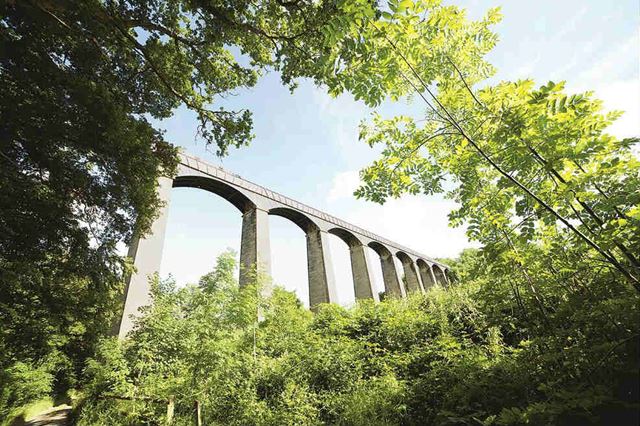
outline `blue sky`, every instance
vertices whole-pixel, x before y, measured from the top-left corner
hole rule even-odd
[[[462,228],[452,229],[447,226],[447,215],[454,205],[440,196],[411,196],[388,202],[382,207],[351,196],[358,184],[358,171],[377,157],[377,152],[357,140],[358,122],[369,117],[370,111],[347,95],[334,99],[307,80],[292,94],[281,85],[277,74],[271,73],[262,78],[256,87],[228,97],[222,103],[229,108],[249,108],[253,113],[255,138],[250,146],[235,150],[224,160],[207,151],[197,136],[195,115],[181,108],[172,118],[157,124],[165,129],[168,140],[183,147],[188,152],[236,173],[243,177],[434,257],[451,257],[469,245]],[[587,1],[468,0],[447,2],[466,7],[471,18],[479,18],[489,7],[502,6],[503,20],[496,28],[501,40],[488,59],[499,71],[488,83],[530,77],[539,82],[566,80],[568,89],[573,91],[594,90],[608,108],[626,110],[626,114],[611,130],[616,136],[640,135],[640,71],[640,10],[637,0]],[[218,196],[195,189],[173,189],[161,272],[161,276],[173,275],[179,284],[194,282],[213,267],[217,255],[228,247],[239,251],[241,218],[236,209]],[[304,233],[286,219],[275,217],[270,219],[273,278],[276,282],[297,293],[305,303],[307,298],[306,258]],[[332,236],[331,247],[341,303],[348,304],[354,300],[347,245]],[[381,112],[388,114],[417,111],[419,106],[402,103],[385,105]],[[378,287],[382,288],[379,262],[371,252],[374,278]]]

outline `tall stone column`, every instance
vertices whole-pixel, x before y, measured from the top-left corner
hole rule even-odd
[[[417,291],[421,291],[421,289],[414,263],[411,259],[407,258],[408,259],[401,259],[403,266],[407,288],[409,292]]]
[[[431,269],[429,265],[425,263],[418,264],[418,268],[423,285],[425,291],[429,290],[435,283],[434,277],[433,277]]]
[[[354,287],[355,299],[374,299],[375,301],[379,301],[379,297],[373,286],[373,282],[371,277],[367,254],[365,248],[362,244],[354,244],[349,246],[351,265]]]
[[[121,318],[117,327],[118,337],[123,340],[133,327],[133,317],[138,316],[141,307],[151,304],[150,289],[150,277],[159,272],[162,256],[173,179],[161,177],[157,189],[159,198],[165,204],[160,209],[158,218],[154,222],[149,233],[143,238],[134,237],[129,249],[128,256],[132,258],[135,269],[126,281],[124,293],[124,304]]]
[[[327,233],[317,228],[311,228],[306,232],[307,248],[308,276],[309,288],[309,302],[312,309],[321,303],[337,303],[337,294],[333,270],[329,248],[329,242]]]
[[[269,276],[271,272],[269,229],[269,218],[267,212],[258,208],[254,207],[243,213],[240,258],[240,267],[239,284],[242,286],[252,283],[256,277],[256,272]],[[269,289],[265,289],[265,293],[269,293]]]
[[[405,296],[405,295],[400,282],[393,257],[391,253],[387,252],[387,253],[380,254],[380,258],[383,277],[386,293],[391,296],[400,298]]]

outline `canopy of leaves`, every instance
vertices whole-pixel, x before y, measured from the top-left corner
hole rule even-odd
[[[382,158],[363,171],[364,185],[357,191],[357,195],[381,202],[390,197],[397,197],[404,193],[425,193],[444,192],[445,182],[450,189],[447,194],[461,206],[449,215],[453,225],[468,224],[468,235],[490,249],[535,243],[548,253],[559,250],[552,258],[574,252],[581,262],[558,265],[559,270],[565,267],[591,272],[599,262],[595,252],[585,257],[590,248],[566,227],[569,223],[597,244],[605,254],[623,263],[636,276],[640,246],[640,218],[638,214],[640,178],[640,162],[631,150],[637,139],[620,140],[607,134],[604,129],[621,113],[601,114],[602,104],[589,93],[568,95],[563,92],[563,85],[551,83],[536,89],[530,79],[513,83],[506,82],[480,91],[473,98],[467,91],[442,91],[439,97],[460,123],[464,123],[471,137],[501,170],[483,158],[460,131],[432,114],[422,126],[406,116],[386,120],[376,115],[371,126],[363,126],[361,133],[370,145],[384,144]],[[548,206],[548,210],[506,177],[514,176]]]
[[[621,112],[602,113],[602,103],[589,92],[569,95],[564,92],[564,84],[552,82],[535,89],[533,81],[503,82],[476,92],[471,88],[490,74],[491,68],[482,57],[494,44],[496,39],[489,26],[499,20],[498,11],[490,10],[483,21],[461,25],[469,32],[460,31],[462,45],[454,36],[439,44],[438,36],[423,45],[420,41],[429,38],[422,33],[415,44],[412,36],[416,31],[409,23],[418,19],[403,10],[424,7],[426,3],[407,1],[401,7],[390,1],[391,13],[383,12],[386,21],[370,24],[375,30],[367,36],[377,42],[376,51],[385,51],[384,70],[356,64],[354,73],[362,86],[381,88],[360,95],[371,105],[377,105],[383,94],[395,98],[415,95],[426,108],[425,118],[417,122],[410,117],[400,115],[386,120],[375,113],[372,123],[362,125],[360,135],[369,145],[383,144],[382,157],[360,173],[364,183],[354,195],[378,202],[407,193],[434,194],[448,189],[448,195],[462,206],[450,215],[452,225],[469,224],[469,236],[487,245],[515,237],[513,231],[526,242],[540,242],[545,232],[561,233],[571,240],[570,247],[606,263],[640,291],[640,222],[638,215],[640,176],[640,163],[632,151],[637,138],[618,140],[605,132]],[[440,19],[445,8],[427,8],[421,22]],[[454,7],[448,22],[455,22],[462,15]],[[377,86],[380,79],[390,84]],[[438,65],[431,69],[427,61]]]
[[[467,69],[486,75],[492,71],[481,57],[496,41],[488,27],[498,19],[496,13],[479,22],[468,22],[460,9],[433,1],[375,3],[368,0],[328,1],[297,0],[233,1],[220,0],[158,1],[135,0],[43,1],[0,1],[0,187],[0,306],[2,369],[22,360],[29,365],[54,352],[78,368],[101,330],[107,332],[127,266],[115,247],[148,230],[159,204],[155,191],[158,175],[172,175],[176,165],[176,150],[149,121],[167,118],[181,105],[197,113],[202,138],[222,156],[251,140],[251,115],[248,110],[230,111],[215,106],[223,96],[256,83],[259,76],[270,70],[279,71],[283,83],[294,89],[296,78],[307,76],[336,94],[346,90],[373,105],[401,93],[406,84],[384,37],[390,36],[413,53],[430,79],[442,79],[453,70],[443,66],[449,53]]]
[[[535,402],[528,408],[512,407],[478,421],[491,424],[556,424],[619,423],[632,424],[637,418],[598,420],[561,411],[569,407],[585,406],[584,401],[601,399],[590,392],[602,386],[590,378],[608,362],[614,347],[592,360],[583,377],[579,359],[608,339],[594,336],[612,326],[622,333],[618,345],[640,340],[633,322],[640,323],[637,311],[640,269],[637,256],[640,251],[640,218],[637,213],[640,202],[640,163],[633,150],[638,138],[618,139],[605,132],[621,112],[603,113],[602,103],[590,93],[566,94],[563,83],[549,83],[537,88],[531,80],[501,83],[475,91],[466,72],[456,67],[454,78],[431,85],[422,82],[420,68],[413,68],[408,80],[420,82],[414,86],[428,106],[424,121],[402,116],[386,119],[378,115],[361,127],[361,138],[371,145],[383,145],[382,156],[361,172],[363,183],[355,195],[379,202],[407,193],[422,194],[445,193],[460,206],[450,214],[451,226],[467,225],[467,235],[482,244],[478,265],[469,251],[462,254],[456,273],[483,284],[475,296],[489,317],[498,318],[503,342],[519,342],[525,354],[532,349],[529,342],[538,342],[539,355],[558,367],[543,366],[557,375],[556,390],[564,401],[550,404]],[[530,376],[536,390],[519,395],[522,402],[551,389]],[[560,391],[565,373],[585,382]],[[614,415],[626,410],[616,403],[605,410]],[[635,349],[621,358],[635,364]],[[578,349],[581,339],[593,339],[586,348]],[[628,390],[628,395],[637,403],[637,391]],[[581,387],[580,396],[567,396]],[[534,359],[529,352],[523,365]],[[495,387],[486,393],[499,392]],[[618,303],[631,304],[624,308]]]
[[[250,140],[251,117],[248,111],[211,110],[211,104],[234,89],[252,86],[267,66],[282,70],[283,80],[290,85],[294,77],[307,74],[308,63],[289,53],[300,50],[311,53],[320,47],[316,34],[327,21],[342,13],[333,2],[261,2],[258,6],[242,1],[40,1],[0,2],[0,214],[0,369],[8,368],[18,362],[42,364],[49,354],[78,369],[98,336],[109,331],[127,265],[116,250],[117,244],[129,241],[134,232],[147,232],[159,205],[155,190],[158,176],[172,174],[176,164],[176,150],[148,120],[168,118],[180,104],[198,113],[201,135],[224,156],[230,147],[244,145]],[[59,375],[73,377],[72,368]]]

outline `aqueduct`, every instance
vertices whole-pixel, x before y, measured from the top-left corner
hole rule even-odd
[[[144,238],[134,240],[129,249],[129,256],[133,258],[135,272],[129,277],[124,294],[124,307],[118,330],[119,338],[124,338],[133,326],[133,316],[137,315],[139,308],[150,303],[150,290],[149,275],[159,272],[172,187],[193,187],[212,192],[226,199],[242,213],[242,225],[240,259],[240,286],[245,284],[252,278],[246,273],[254,264],[266,274],[270,273],[269,215],[276,215],[289,219],[302,229],[306,235],[309,294],[309,304],[312,308],[321,303],[336,302],[336,285],[334,280],[328,241],[328,233],[336,235],[349,246],[355,299],[379,299],[372,283],[371,272],[365,246],[372,248],[380,257],[385,293],[397,297],[405,297],[407,292],[424,291],[436,283],[444,284],[448,281],[447,266],[421,254],[330,215],[243,179],[236,175],[189,155],[181,154],[177,176],[173,179],[161,178],[158,189],[159,195],[164,204],[149,234]],[[398,257],[402,265],[405,284],[399,276],[393,257]]]

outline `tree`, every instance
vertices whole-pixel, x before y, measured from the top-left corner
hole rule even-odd
[[[82,418],[89,425],[106,418],[124,423],[159,422],[164,410],[141,401],[115,402],[98,398],[106,392],[137,395],[177,396],[178,415],[187,418],[193,398],[203,398],[209,419],[238,424],[364,424],[526,424],[636,424],[638,403],[638,295],[624,282],[634,282],[637,246],[638,163],[629,150],[634,140],[615,140],[604,131],[616,114],[602,115],[599,102],[589,94],[566,95],[558,83],[537,87],[530,81],[506,82],[478,91],[471,89],[493,70],[482,57],[497,41],[490,28],[500,15],[491,10],[483,20],[469,23],[460,9],[433,1],[391,1],[383,9],[357,1],[335,3],[344,16],[337,16],[308,39],[291,33],[283,39],[263,30],[266,22],[242,27],[253,37],[287,53],[270,64],[281,70],[287,83],[297,75],[311,77],[335,94],[347,90],[374,107],[387,97],[396,98],[412,93],[430,108],[423,123],[404,117],[374,119],[373,126],[363,128],[362,137],[371,144],[384,143],[382,159],[363,172],[365,184],[357,194],[378,201],[407,192],[418,193],[448,192],[462,207],[451,215],[453,223],[469,222],[469,235],[483,243],[482,250],[464,253],[456,268],[460,284],[403,300],[390,300],[377,305],[364,303],[351,310],[328,304],[312,317],[287,292],[278,291],[265,304],[264,319],[259,321],[259,292],[254,288],[238,289],[232,281],[230,257],[221,259],[218,269],[196,285],[178,290],[167,284],[155,287],[155,304],[146,310],[129,342],[106,341],[88,365],[88,402]],[[273,10],[281,11],[309,5],[296,2],[275,2]],[[169,34],[157,35],[156,44],[184,45]],[[145,28],[135,43],[153,43],[153,31]],[[15,378],[27,376],[22,365],[10,370]],[[144,61],[156,58],[151,47],[147,58],[126,35]],[[35,368],[42,383],[50,378]],[[259,22],[252,8],[243,10]],[[163,67],[183,63],[164,61]]]
[[[251,115],[247,110],[229,111],[210,107],[217,99],[235,89],[254,85],[258,77],[269,68],[281,71],[283,83],[293,87],[296,77],[315,73],[321,80],[323,68],[307,59],[322,47],[321,29],[346,14],[332,1],[265,1],[256,6],[247,1],[46,1],[0,1],[0,93],[0,321],[3,325],[0,337],[0,369],[19,361],[42,363],[47,354],[59,354],[79,369],[98,335],[105,333],[118,305],[117,301],[127,266],[116,246],[128,242],[134,233],[143,234],[148,230],[159,204],[155,191],[158,176],[173,174],[177,161],[176,150],[149,121],[169,117],[181,104],[197,113],[202,137],[222,155],[251,139]],[[58,376],[73,376],[68,368]]]
[[[7,325],[2,331],[3,367],[23,357],[36,361],[54,348],[71,353],[68,338],[54,339],[50,336],[77,336],[84,355],[113,315],[127,263],[115,248],[149,229],[159,203],[155,190],[158,175],[172,175],[176,165],[176,150],[151,123],[149,118],[164,119],[181,105],[197,112],[200,136],[222,156],[251,140],[251,115],[248,110],[232,111],[212,108],[219,98],[239,87],[251,87],[265,71],[278,70],[284,84],[294,89],[297,77],[311,78],[335,94],[347,90],[375,105],[389,94],[394,97],[406,80],[388,62],[394,58],[380,33],[406,34],[405,46],[415,45],[427,73],[432,77],[442,76],[443,46],[457,50],[460,67],[490,72],[482,57],[496,39],[487,29],[496,17],[469,24],[459,9],[432,1],[375,3],[368,0],[346,1],[266,1],[262,2],[211,0],[161,2],[96,0],[82,2],[26,0],[1,2],[0,39],[1,44],[0,157],[0,275],[0,320]],[[432,46],[434,54],[420,56]],[[429,19],[420,19],[428,11]]]
[[[446,52],[442,53],[451,71],[450,78],[433,78],[423,70],[412,49],[403,44],[401,35],[383,35],[395,58],[390,63],[407,82],[400,92],[416,96],[428,106],[423,121],[402,115],[387,119],[375,114],[372,122],[361,127],[361,138],[371,145],[382,144],[382,157],[361,172],[363,183],[355,195],[381,203],[405,193],[422,194],[444,193],[461,205],[449,215],[452,226],[468,224],[468,235],[484,245],[478,253],[467,253],[457,269],[463,283],[470,277],[482,287],[475,297],[484,301],[482,309],[499,329],[506,343],[513,348],[532,340],[537,342],[536,356],[559,376],[569,373],[566,384],[579,376],[575,390],[566,394],[562,385],[550,392],[558,401],[548,406],[509,409],[485,421],[512,424],[526,421],[546,423],[565,407],[593,397],[590,391],[598,380],[619,380],[620,376],[599,371],[610,362],[633,365],[638,342],[637,319],[640,268],[638,262],[640,226],[639,210],[640,163],[633,149],[639,138],[618,139],[606,133],[606,129],[621,113],[602,113],[602,103],[590,93],[566,94],[563,83],[550,83],[538,87],[530,80],[507,82],[475,90],[479,78]],[[589,347],[605,348],[590,367],[582,363],[579,356]],[[561,424],[586,421],[573,413],[565,413],[553,420]],[[618,406],[603,409],[613,416],[625,410]],[[632,373],[628,382],[637,383],[637,374]],[[590,379],[596,371],[600,379]],[[600,335],[605,328],[612,334]]]
[[[497,215],[507,225],[512,217],[527,229],[532,229],[536,218],[570,231],[581,248],[593,250],[640,292],[638,249],[637,185],[639,173],[638,162],[631,149],[637,138],[618,140],[606,134],[605,129],[620,113],[601,114],[601,102],[592,98],[592,93],[568,95],[563,92],[563,84],[552,83],[534,90],[532,81],[506,82],[476,92],[471,88],[492,70],[481,58],[494,44],[495,37],[486,26],[499,20],[499,12],[491,10],[483,22],[468,26],[476,31],[461,40],[476,40],[474,48],[461,50],[458,40],[423,45],[408,43],[416,31],[403,25],[407,18],[406,8],[392,8],[383,21],[370,23],[374,30],[368,37],[378,40],[378,50],[387,52],[384,70],[365,68],[367,73],[354,72],[363,86],[375,86],[380,78],[390,84],[362,95],[366,103],[377,106],[383,94],[396,98],[404,95],[417,96],[427,105],[427,115],[419,126],[413,118],[401,116],[386,120],[375,114],[372,126],[362,125],[361,138],[371,145],[382,142],[385,146],[381,159],[361,173],[365,184],[356,192],[357,196],[380,202],[403,193],[426,193],[443,192],[443,182],[448,179],[460,185],[448,194],[462,203],[462,208],[451,216],[457,225],[463,218],[495,224]],[[500,212],[488,218],[478,200],[485,200],[488,194]],[[426,19],[441,19],[437,12],[430,9]],[[440,65],[434,69],[426,63],[425,58]],[[420,3],[402,2],[412,8],[418,8]]]
[[[639,218],[636,211],[640,197],[634,189],[640,182],[640,164],[631,149],[637,138],[619,140],[605,133],[605,129],[620,113],[600,114],[601,102],[593,98],[591,93],[568,95],[563,93],[562,86],[552,83],[535,90],[532,81],[505,82],[474,94],[458,88],[441,91],[439,97],[450,112],[455,125],[444,123],[433,113],[423,127],[407,117],[397,117],[388,121],[376,116],[371,128],[363,128],[362,136],[371,144],[384,143],[386,147],[382,159],[363,172],[365,184],[357,194],[379,201],[408,192],[440,192],[445,178],[459,184],[448,194],[462,205],[451,217],[453,223],[470,222],[469,235],[485,244],[502,242],[517,235],[528,241],[539,241],[545,229],[574,236],[566,250],[574,247],[579,250],[595,249],[610,265],[622,272],[637,288]],[[474,145],[455,126],[463,122]]]

